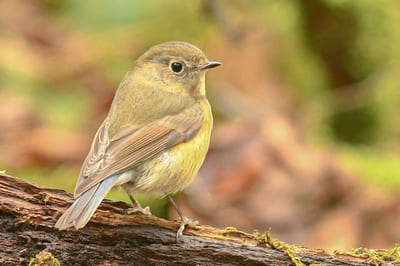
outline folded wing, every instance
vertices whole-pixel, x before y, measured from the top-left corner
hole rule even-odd
[[[194,105],[177,114],[166,116],[143,126],[131,125],[123,127],[110,138],[108,134],[107,118],[97,132],[90,151],[83,165],[75,190],[75,198],[99,183],[108,177],[118,174],[133,168],[139,164],[178,144],[189,140],[195,136],[203,124],[204,116],[199,105]]]

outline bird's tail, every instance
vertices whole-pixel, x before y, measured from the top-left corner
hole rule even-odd
[[[75,201],[61,217],[60,217],[55,225],[59,230],[63,230],[73,226],[77,229],[84,227],[89,221],[92,216],[106,195],[114,185],[119,175],[116,175],[109,177],[91,188],[79,196]]]

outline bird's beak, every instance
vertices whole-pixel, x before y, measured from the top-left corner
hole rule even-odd
[[[216,67],[221,65],[222,63],[215,61],[211,61],[207,62],[200,66],[199,67],[200,70],[204,70]]]

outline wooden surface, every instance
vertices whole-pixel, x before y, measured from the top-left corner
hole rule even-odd
[[[57,219],[61,214],[72,202],[72,195],[62,190],[49,188],[30,183],[4,174],[0,174],[0,265],[28,265],[30,260],[42,251],[49,252],[60,261],[61,265],[294,265],[289,257],[282,251],[272,248],[258,237],[233,230],[222,230],[207,226],[198,226],[189,228],[184,231],[183,243],[175,243],[175,233],[179,225],[178,221],[169,221],[152,216],[148,217],[140,215],[124,215],[124,209],[130,207],[125,203],[105,200],[101,205],[88,225],[79,231],[73,229],[65,231],[59,231],[53,227]],[[298,251],[297,257],[306,265],[314,264],[323,265],[374,265],[367,262],[367,258],[347,255],[330,255],[323,251],[308,250],[303,248]]]

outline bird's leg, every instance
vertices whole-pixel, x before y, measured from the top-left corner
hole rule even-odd
[[[191,226],[195,226],[199,224],[198,221],[193,221],[185,216],[179,209],[177,205],[173,199],[169,194],[168,197],[168,198],[171,204],[173,205],[177,212],[180,217],[181,223],[176,235],[176,240],[178,243],[181,239],[182,241],[183,232],[185,228],[186,225]]]
[[[125,214],[141,213],[148,216],[151,216],[151,212],[149,207],[147,206],[144,208],[142,208],[140,204],[133,198],[127,190],[127,189],[124,188],[125,191],[128,195],[132,203],[132,207],[125,210]]]

